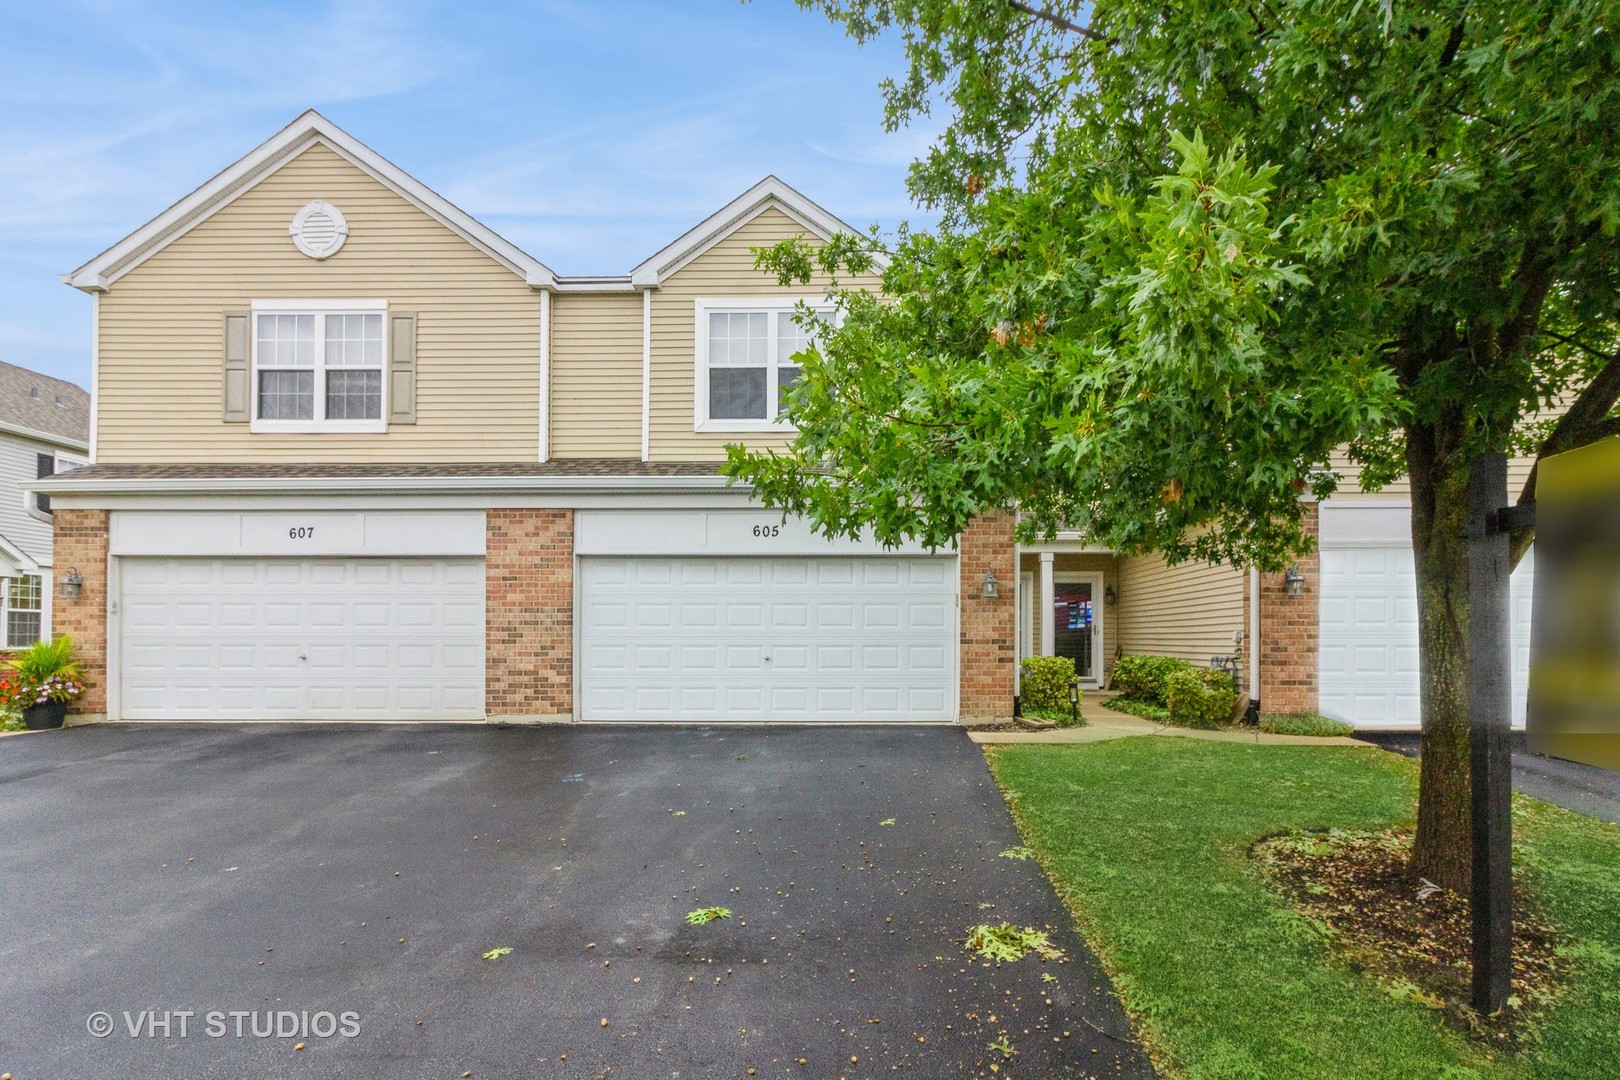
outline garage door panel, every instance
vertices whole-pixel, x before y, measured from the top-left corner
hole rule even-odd
[[[954,643],[954,562],[946,558],[732,558],[585,558],[580,566],[581,714],[585,719],[680,720],[950,719],[952,647]],[[674,690],[666,696],[654,688],[660,683]]]
[[[129,558],[122,560],[121,712],[130,719],[453,719],[482,717],[484,668],[483,565],[481,560],[379,559],[266,560]]]
[[[1409,545],[1337,548],[1331,531],[1323,532],[1320,568],[1319,627],[1319,696],[1321,712],[1359,726],[1417,726],[1420,722],[1420,671],[1415,566]],[[1512,576],[1512,601],[1514,660],[1512,673],[1514,722],[1523,725],[1534,559],[1528,555]]]

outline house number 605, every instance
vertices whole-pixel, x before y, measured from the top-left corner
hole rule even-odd
[[[313,538],[314,526],[299,526],[289,528],[288,534],[290,539],[299,540]]]
[[[781,525],[755,525],[752,530],[753,534],[757,538],[770,538],[779,537]]]

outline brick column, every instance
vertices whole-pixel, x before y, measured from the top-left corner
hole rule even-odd
[[[1014,531],[1015,518],[1011,511],[993,511],[974,520],[960,537],[960,597],[959,712],[964,723],[1000,720],[1011,717],[1016,673],[1016,588],[1018,577]],[[999,583],[998,596],[992,599],[982,596],[983,577],[992,569]]]
[[[53,517],[53,560],[52,635],[70,634],[74,641],[74,652],[86,684],[85,694],[69,705],[69,713],[95,718],[104,717],[106,711],[107,619],[108,510],[56,508]],[[71,600],[61,596],[61,580],[75,568],[84,579],[79,597]]]
[[[573,510],[563,509],[493,509],[486,511],[486,709],[488,716],[539,722],[559,722],[572,720],[573,638]]]
[[[1319,651],[1320,559],[1316,550],[1298,560],[1296,566],[1305,578],[1304,591],[1300,596],[1287,595],[1284,573],[1262,573],[1261,581],[1260,703],[1267,713],[1316,711],[1319,707],[1318,686]],[[1312,502],[1307,506],[1303,530],[1314,539],[1318,536],[1318,505]]]

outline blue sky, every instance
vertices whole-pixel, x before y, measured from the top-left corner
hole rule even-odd
[[[0,359],[88,384],[91,300],[56,280],[152,217],[311,106],[562,274],[622,273],[763,176],[774,172],[856,226],[924,220],[905,196],[904,169],[927,143],[927,132],[884,133],[877,82],[900,71],[900,46],[892,39],[860,50],[820,16],[784,0],[362,0],[143,2],[136,0],[54,0],[2,5],[0,26]]]

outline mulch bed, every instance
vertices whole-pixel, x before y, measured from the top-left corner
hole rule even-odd
[[[1411,831],[1359,834],[1333,832],[1276,837],[1256,844],[1252,851],[1267,876],[1297,912],[1325,928],[1327,941],[1352,969],[1379,978],[1393,995],[1415,1000],[1444,1013],[1450,1021],[1478,1039],[1503,1048],[1516,1047],[1528,1021],[1552,999],[1561,980],[1561,963],[1555,952],[1556,932],[1538,913],[1521,880],[1514,889],[1514,971],[1508,1005],[1498,1015],[1483,1018],[1469,1007],[1471,929],[1468,897],[1412,876],[1407,866],[1412,844]]]

